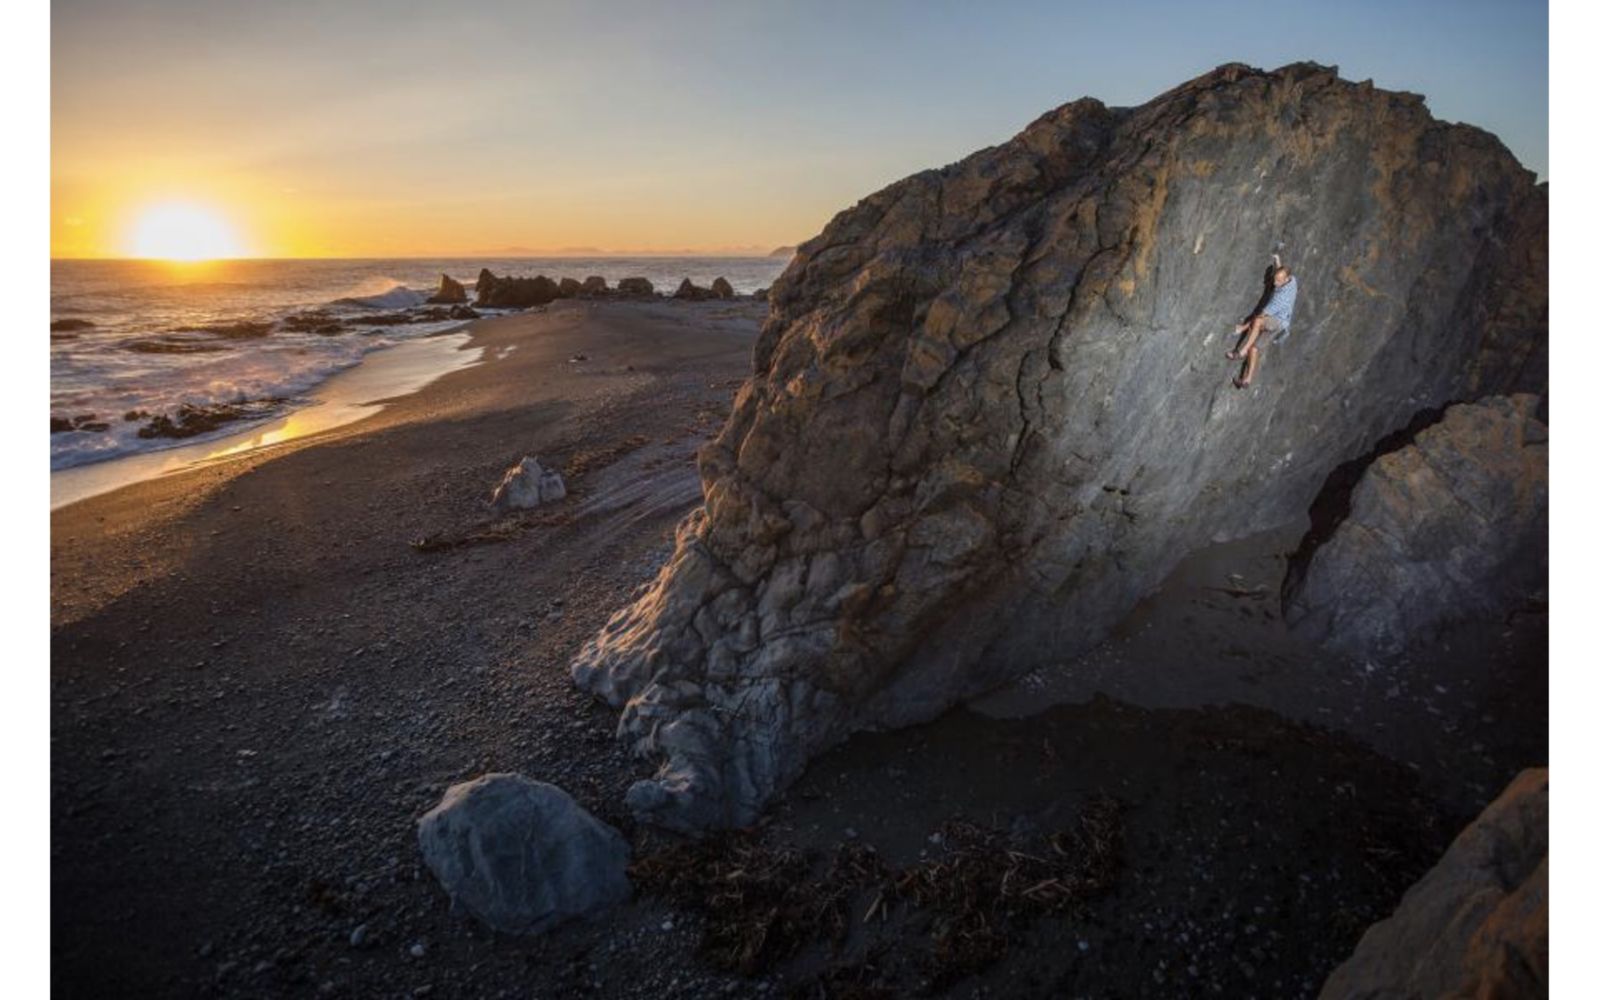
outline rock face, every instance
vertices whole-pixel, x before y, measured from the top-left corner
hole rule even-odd
[[[515,774],[491,774],[449,788],[440,803],[418,821],[418,837],[426,863],[452,898],[485,924],[499,931],[521,934],[540,933],[572,918],[586,915],[628,899],[632,892],[625,872],[631,851],[619,832],[594,818],[560,788]]]
[[[1434,637],[1439,627],[1456,621],[1503,617],[1545,590],[1548,578],[1548,434],[1537,417],[1539,397],[1518,394],[1448,407],[1441,420],[1418,433],[1412,443],[1377,458],[1369,465],[1347,498],[1348,512],[1334,525],[1313,530],[1327,539],[1311,546],[1293,562],[1285,587],[1284,615],[1291,628],[1352,656],[1387,657]]]
[[[818,753],[859,728],[910,725],[1027,671],[1089,649],[1190,550],[1300,518],[1330,472],[1426,408],[1511,390],[1543,391],[1544,321],[1546,190],[1488,133],[1433,120],[1420,98],[1342,80],[1329,68],[1299,63],[1270,73],[1229,64],[1133,109],[1083,99],[1049,112],[1007,143],[897,182],[838,215],[800,250],[770,291],[768,316],[726,426],[698,455],[706,503],[679,526],[675,553],[645,593],[585,645],[571,665],[575,682],[621,709],[620,736],[663,764],[628,796],[641,820],[684,829],[745,824]],[[1231,386],[1232,325],[1258,300],[1266,258],[1279,242],[1301,285],[1292,337],[1269,351],[1249,392]]]
[[[507,471],[493,493],[490,502],[491,509],[503,513],[530,508],[562,498],[566,495],[563,478],[556,470],[543,468],[535,456],[527,456],[517,465]]]
[[[477,281],[475,305],[482,307],[505,308],[523,308],[548,304],[559,297],[559,287],[556,282],[542,275],[529,278],[509,277],[496,277],[486,268],[481,270]]]
[[[1548,770],[1532,769],[1523,772],[1452,844],[1440,862],[1407,892],[1394,915],[1368,928],[1351,958],[1334,970],[1319,996],[1325,1000],[1361,998],[1458,997],[1532,998],[1548,996]]]
[[[439,290],[426,300],[427,303],[445,305],[463,304],[467,302],[467,296],[464,286],[447,275],[442,275]]]

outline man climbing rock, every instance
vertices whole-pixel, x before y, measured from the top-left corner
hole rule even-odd
[[[1235,377],[1234,384],[1241,389],[1250,385],[1259,364],[1261,347],[1257,344],[1260,334],[1265,331],[1273,334],[1272,343],[1279,343],[1287,336],[1297,294],[1297,282],[1288,268],[1282,264],[1278,254],[1273,254],[1272,289],[1264,304],[1235,328],[1236,333],[1244,337],[1243,343],[1227,354],[1229,360],[1246,359],[1242,374]]]

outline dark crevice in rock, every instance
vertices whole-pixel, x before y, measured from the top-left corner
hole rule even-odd
[[[1308,510],[1310,526],[1289,559],[1280,595],[1280,614],[1288,595],[1295,591],[1316,551],[1329,540],[1349,515],[1353,491],[1369,467],[1381,457],[1411,445],[1420,433],[1441,421],[1450,402],[1440,406],[1426,408],[1415,413],[1406,425],[1382,437],[1366,452],[1337,466],[1327,477]]]
[[[1441,419],[1410,436],[1410,441],[1368,463],[1347,495],[1345,515],[1297,567],[1283,590],[1283,616],[1291,629],[1352,657],[1391,661],[1455,624],[1500,620],[1532,601],[1541,601],[1548,585],[1548,441],[1544,426],[1533,415],[1539,398],[1528,393],[1448,405]]]

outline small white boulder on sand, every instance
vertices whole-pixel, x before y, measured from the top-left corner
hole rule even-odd
[[[507,471],[491,497],[490,504],[495,511],[501,513],[532,508],[565,497],[566,493],[563,479],[557,470],[543,468],[535,456],[527,456]]]
[[[560,788],[513,773],[496,773],[451,786],[438,804],[418,821],[418,836],[425,861],[456,904],[495,930],[516,934],[538,934],[567,921],[627,900],[632,892],[625,872],[631,855],[627,842],[616,830],[593,817]]]

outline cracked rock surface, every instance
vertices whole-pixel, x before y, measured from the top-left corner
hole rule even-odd
[[[1191,549],[1285,523],[1303,514],[1330,472],[1424,410],[1489,394],[1545,390],[1547,191],[1488,133],[1432,119],[1420,97],[1339,79],[1336,69],[1298,63],[1270,72],[1229,64],[1132,109],[1084,98],[1047,113],[1008,142],[893,184],[838,215],[797,254],[770,292],[770,312],[726,426],[698,455],[705,504],[681,523],[670,563],[578,653],[574,680],[621,710],[620,735],[661,769],[628,793],[639,819],[684,830],[744,824],[801,772],[809,758],[859,729],[915,724],[1015,676],[1088,650]],[[1252,389],[1232,388],[1233,325],[1258,301],[1266,258],[1280,242],[1302,288],[1290,339],[1268,349]]]

